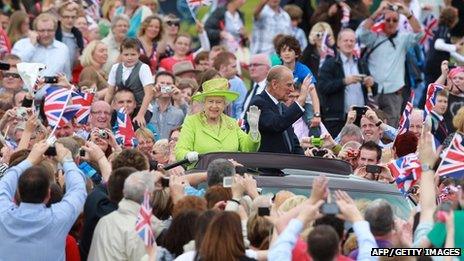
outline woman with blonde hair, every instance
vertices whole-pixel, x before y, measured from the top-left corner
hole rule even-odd
[[[122,1],[118,0],[105,0],[103,4],[101,9],[102,13],[102,20],[101,18],[98,24],[99,29],[99,33],[102,38],[106,37],[110,32],[111,24],[116,9],[123,5]]]
[[[25,37],[27,37],[30,29],[30,22],[28,14],[26,12],[17,10],[19,11],[14,11],[10,17],[10,21],[9,25],[7,29],[7,34],[10,40],[12,45],[17,41]]]
[[[321,57],[323,57],[322,42],[325,35],[328,47],[332,49],[335,54],[336,52],[335,38],[333,31],[331,27],[328,23],[324,22],[318,22],[312,27],[308,37],[309,43],[307,47],[303,51],[301,55],[300,62],[301,62],[310,68],[314,75],[318,75],[318,69],[322,66],[321,61]]]
[[[145,128],[139,128],[135,133],[138,143],[137,149],[147,156],[150,159],[152,159],[152,148],[156,141],[155,137],[151,131],[149,129]]]
[[[108,48],[106,44],[98,40],[94,40],[89,43],[84,49],[82,54],[80,58],[80,62],[83,68],[80,74],[79,78],[79,82],[87,82],[92,84],[96,86],[98,93],[97,97],[104,97],[105,95],[108,84],[107,83],[108,76],[105,72],[103,68],[104,64],[107,62],[108,56]]]
[[[141,53],[140,60],[149,65],[152,73],[156,73],[158,67],[159,57],[158,44],[161,40],[163,35],[163,21],[159,16],[155,15],[151,15],[146,18],[142,23],[137,38],[140,44],[140,51]]]

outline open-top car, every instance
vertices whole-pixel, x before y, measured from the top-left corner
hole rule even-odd
[[[276,193],[281,190],[287,190],[299,195],[309,195],[312,188],[313,179],[322,174],[328,178],[329,182],[328,184],[331,191],[338,190],[344,190],[354,199],[358,201],[370,201],[381,198],[387,200],[394,208],[395,214],[402,219],[407,219],[413,206],[412,202],[401,194],[394,184],[386,184],[359,178],[352,175],[352,170],[350,165],[346,162],[341,160],[312,157],[308,157],[299,155],[268,153],[227,153],[221,152],[202,155],[194,168],[188,172],[206,171],[207,167],[212,160],[219,158],[232,159],[243,165],[247,170],[248,173],[253,174],[257,182],[258,187],[262,189],[262,194],[271,193]]]

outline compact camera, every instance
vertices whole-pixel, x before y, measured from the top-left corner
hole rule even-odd
[[[162,94],[164,94],[171,93],[173,89],[171,85],[162,85],[160,90]]]

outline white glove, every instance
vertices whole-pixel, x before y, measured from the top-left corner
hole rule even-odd
[[[250,132],[249,132],[253,140],[258,140],[259,136],[259,131],[258,127],[260,115],[261,111],[257,108],[259,107],[252,105],[254,106],[250,106],[249,110],[247,113],[247,120],[250,127]]]
[[[191,163],[198,161],[199,155],[199,153],[195,151],[191,151],[186,154],[185,158]]]
[[[257,132],[258,130],[258,125],[261,111],[257,108],[259,107],[252,105],[254,106],[250,106],[249,110],[247,113],[247,120],[250,127],[250,131],[254,131]]]

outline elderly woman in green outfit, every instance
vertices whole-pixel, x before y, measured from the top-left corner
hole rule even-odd
[[[228,80],[223,78],[216,78],[202,83],[203,92],[193,96],[191,100],[204,102],[203,111],[186,117],[182,127],[176,147],[176,159],[181,160],[185,158],[192,159],[200,154],[223,151],[232,152],[255,152],[259,148],[260,142],[260,134],[258,130],[258,125],[260,114],[260,110],[255,106],[251,106],[247,114],[248,123],[251,129],[248,134],[242,130],[234,119],[224,114],[224,110],[229,102],[236,100],[240,94],[229,90]]]

